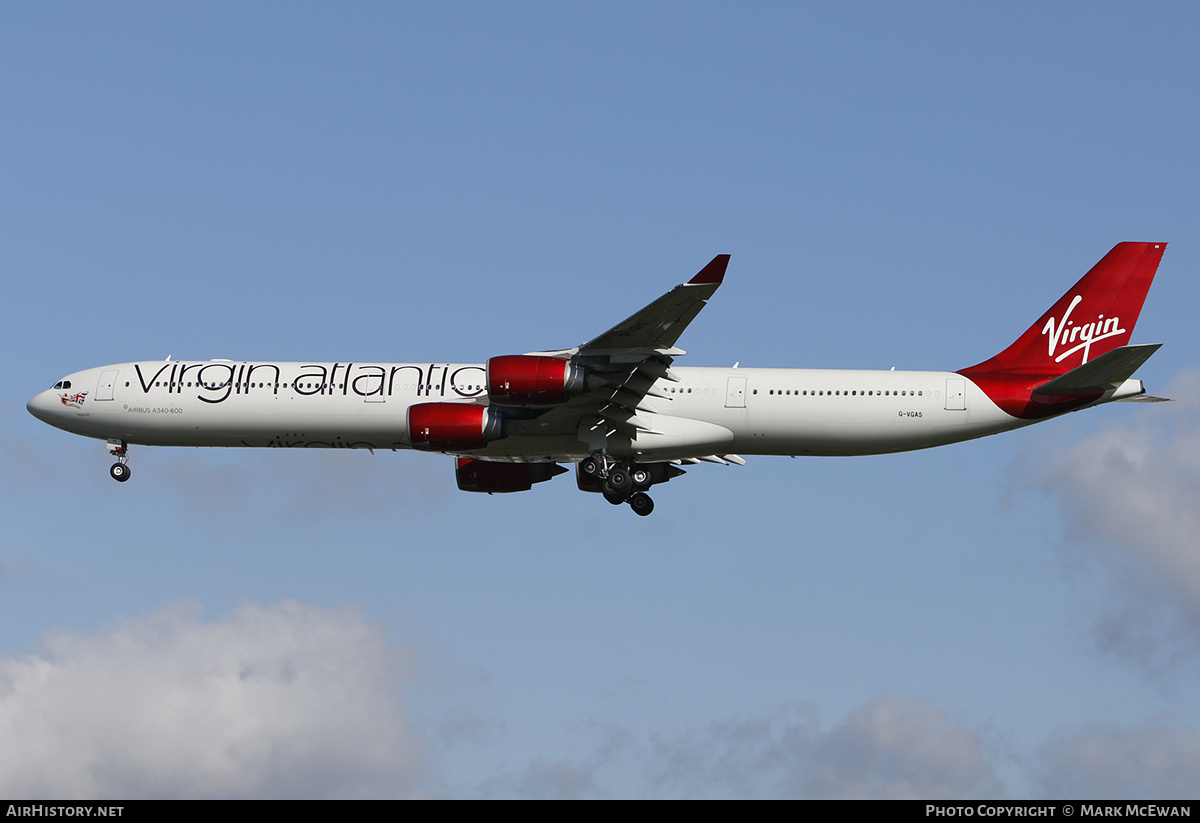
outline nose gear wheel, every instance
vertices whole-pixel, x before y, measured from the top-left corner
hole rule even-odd
[[[128,455],[128,448],[126,443],[121,440],[109,440],[106,446],[109,453],[117,457],[117,462],[110,467],[110,475],[114,480],[124,483],[129,479],[131,473],[127,465]]]

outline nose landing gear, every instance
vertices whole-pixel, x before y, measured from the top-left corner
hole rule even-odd
[[[122,440],[114,439],[110,439],[107,443],[106,447],[109,453],[113,455],[117,458],[117,462],[110,467],[110,476],[115,480],[122,483],[127,481],[130,476],[130,470],[127,465],[128,455],[128,448],[126,443]]]

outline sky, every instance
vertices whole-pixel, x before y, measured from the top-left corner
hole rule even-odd
[[[1200,338],[1196,325],[1200,164],[1200,8],[1190,3],[453,3],[114,3],[6,4],[0,8],[0,337],[9,367],[0,412],[0,795],[49,798],[646,797],[1195,798],[1200,778]],[[1172,404],[1116,403],[1005,435],[924,452],[861,459],[752,457],[744,467],[704,465],[656,490],[648,519],[579,492],[568,474],[525,493],[489,496],[457,492],[451,459],[426,454],[133,448],[130,483],[114,484],[103,444],[46,427],[24,411],[27,400],[71,372],[99,365],[160,358],[481,362],[494,355],[571,347],[596,336],[724,253],[733,255],[723,287],[682,337],[680,365],[957,370],[1004,348],[1118,241],[1169,242],[1132,342],[1165,344],[1137,375]]]

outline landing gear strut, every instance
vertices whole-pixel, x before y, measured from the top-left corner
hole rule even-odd
[[[110,474],[113,479],[123,483],[129,479],[130,475],[130,470],[127,465],[128,455],[128,451],[127,444],[121,440],[109,440],[106,447],[109,452],[117,458],[117,462],[110,467]]]
[[[613,505],[628,503],[635,513],[642,517],[648,515],[653,511],[654,505],[652,498],[641,489],[649,488],[653,481],[651,472],[643,466],[615,461],[601,452],[584,459],[579,465],[580,476],[598,483],[605,499]]]

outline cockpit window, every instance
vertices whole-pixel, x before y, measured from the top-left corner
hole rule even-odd
[[[67,380],[62,380],[64,381],[60,381],[53,386],[53,389],[57,390],[64,389],[71,389],[71,381]]]

